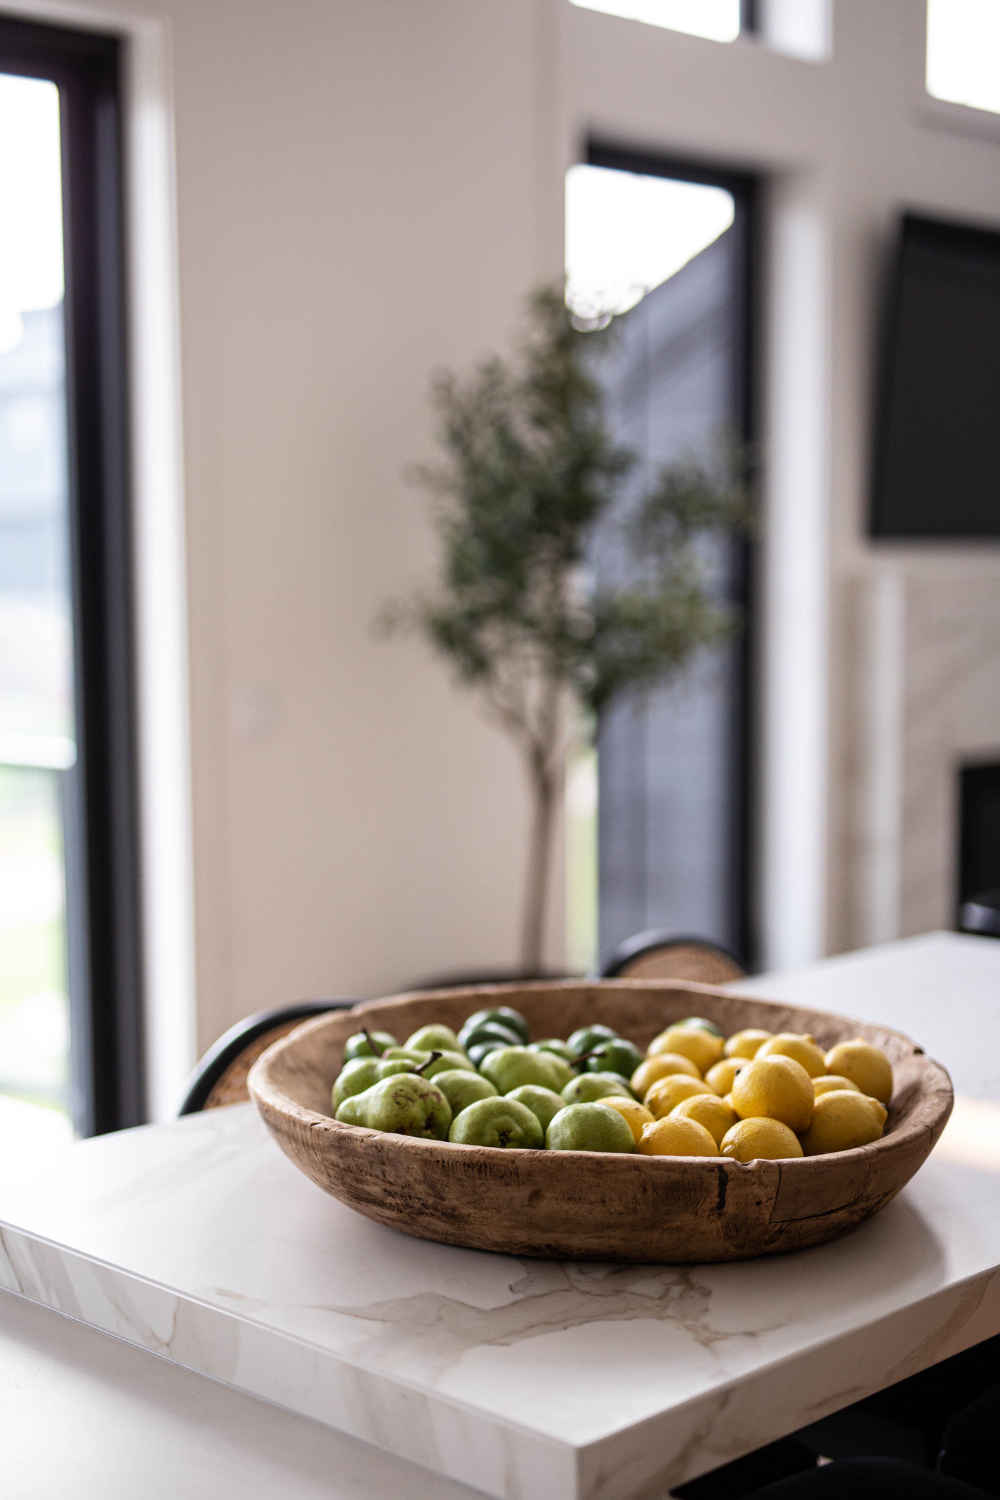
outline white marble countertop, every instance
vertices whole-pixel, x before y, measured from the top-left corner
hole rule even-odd
[[[409,1500],[482,1500],[476,1492],[341,1433],[227,1386],[19,1297],[0,1293],[0,1383],[2,1387],[0,1487],[6,1500],[212,1500],[382,1500],[389,1494]]]
[[[960,1097],[956,1120],[923,1170],[885,1211],[845,1239],[795,1255],[707,1267],[604,1266],[516,1260],[413,1240],[365,1220],[317,1190],[278,1152],[247,1105],[82,1143],[41,1179],[7,1191],[1,1209],[0,1285],[504,1500],[614,1500],[663,1491],[1000,1330],[1000,942],[941,934],[827,962],[798,973],[745,982],[740,988],[891,1024],[907,1031],[950,1068]]]

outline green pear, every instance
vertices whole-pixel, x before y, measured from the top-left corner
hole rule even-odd
[[[590,1026],[583,1027],[572,1033],[568,1040],[568,1045],[576,1057],[590,1051],[602,1042],[615,1039],[618,1034],[610,1028],[601,1024],[595,1024]]]
[[[430,1055],[430,1051],[422,1051],[396,1046],[386,1049],[382,1056],[386,1060],[403,1059],[419,1066],[427,1061]]]
[[[579,1103],[566,1106],[551,1120],[546,1133],[546,1147],[551,1150],[565,1150],[628,1153],[635,1151],[635,1143],[630,1126],[617,1111],[598,1103]]]
[[[678,1027],[704,1030],[717,1037],[723,1037],[724,1033],[717,1024],[703,1017],[688,1017],[671,1024]]]
[[[567,1042],[557,1038],[548,1038],[529,1044],[529,1050],[547,1052],[559,1057],[568,1063],[572,1064],[576,1056]]]
[[[361,1094],[351,1096],[342,1103],[335,1117],[343,1123],[362,1126],[373,1130],[438,1140],[446,1140],[453,1116],[446,1095],[433,1083],[409,1072],[385,1078]]]
[[[382,1055],[385,1049],[397,1046],[396,1038],[392,1034],[382,1031],[369,1031],[368,1036],[362,1031],[348,1038],[344,1048],[344,1062],[358,1058]],[[373,1049],[372,1042],[376,1043]]]
[[[500,1093],[505,1094],[520,1086],[531,1084],[559,1092],[564,1085],[561,1079],[561,1069],[567,1066],[559,1059],[549,1054],[531,1052],[525,1047],[506,1047],[486,1054],[480,1065],[480,1072],[493,1083]]]
[[[511,1031],[520,1042],[527,1043],[530,1039],[530,1033],[527,1021],[521,1013],[509,1007],[495,1007],[481,1010],[468,1017],[463,1024],[460,1040],[462,1040],[462,1033],[470,1033],[484,1025],[499,1025]]]
[[[524,1046],[523,1038],[511,1028],[496,1022],[480,1023],[475,1028],[463,1027],[458,1037],[459,1046],[471,1055],[475,1047],[493,1043],[504,1046]]]
[[[441,1052],[436,1056],[429,1054],[432,1060],[418,1069],[424,1078],[435,1078],[440,1072],[461,1070],[473,1074],[477,1071],[474,1064],[469,1060],[463,1052],[446,1052]]]
[[[542,1054],[554,1069],[557,1081],[555,1086],[558,1092],[569,1084],[576,1075],[574,1067],[558,1054],[546,1052]]]
[[[483,1099],[497,1097],[497,1091],[491,1083],[476,1072],[463,1069],[450,1069],[434,1074],[434,1084],[446,1095],[454,1117],[470,1105]]]
[[[391,1060],[371,1056],[354,1059],[346,1063],[333,1088],[332,1099],[334,1111],[347,1098],[363,1092],[382,1079],[393,1074],[413,1071],[414,1064],[401,1059]]]
[[[537,1117],[543,1131],[547,1129],[548,1125],[555,1114],[565,1107],[565,1102],[560,1094],[548,1088],[531,1085],[524,1085],[507,1093],[505,1097],[524,1105]]]
[[[366,1105],[363,1103],[366,1091],[362,1093],[351,1095],[343,1099],[336,1109],[335,1116],[337,1121],[351,1125],[362,1126],[366,1123],[364,1118]]]
[[[594,1102],[609,1095],[616,1095],[630,1098],[634,1097],[630,1088],[623,1078],[614,1073],[586,1073],[572,1079],[561,1091],[563,1100],[566,1105],[575,1105]]]
[[[406,1049],[427,1052],[435,1050],[442,1051],[461,1051],[456,1034],[449,1027],[442,1025],[434,1024],[421,1027],[410,1036],[403,1045]]]
[[[518,1044],[509,1040],[501,1040],[494,1038],[474,1043],[469,1043],[466,1050],[469,1058],[477,1068],[481,1066],[483,1060],[490,1052],[503,1049],[503,1048]]]
[[[448,1137],[449,1141],[462,1144],[510,1149],[542,1149],[544,1145],[544,1132],[535,1114],[524,1105],[508,1098],[486,1098],[470,1105],[453,1120]]]
[[[630,1079],[644,1060],[643,1054],[630,1042],[623,1038],[599,1044],[590,1055],[584,1065],[586,1072],[601,1073],[609,1072],[618,1075],[626,1080]]]

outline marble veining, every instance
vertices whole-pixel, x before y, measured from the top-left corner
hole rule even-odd
[[[519,1260],[411,1239],[360,1217],[316,1189],[275,1148],[249,1105],[83,1143],[44,1179],[7,1190],[0,1206],[0,1285],[178,1362],[282,1405],[505,1500],[625,1500],[658,1493],[1000,1329],[1000,1108],[978,1099],[962,1110],[963,1067],[955,1067],[957,1128],[893,1204],[843,1240],[798,1254],[715,1266],[592,1265]],[[868,1005],[865,990],[884,995],[884,958],[840,962],[857,1003],[797,976],[794,997],[900,1026],[922,1039],[941,998],[925,985],[926,1017],[907,1003]],[[1000,1006],[980,1012],[986,1030],[1000,1032]],[[926,948],[897,962],[933,970]],[[995,945],[996,993],[1000,998],[1000,945]],[[983,1043],[997,1056],[1000,1034]]]

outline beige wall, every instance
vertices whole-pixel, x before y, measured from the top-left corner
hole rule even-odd
[[[428,379],[438,365],[464,365],[505,339],[520,295],[538,274],[531,184],[535,169],[535,8],[529,3],[363,4],[261,0],[172,3],[190,581],[199,1035],[203,1045],[240,1015],[307,994],[377,994],[424,975],[513,962],[527,802],[513,753],[420,643],[379,644],[369,630],[377,610],[431,567],[425,498],[402,483],[405,466],[430,454]]]
[[[198,1035],[202,1047],[244,1013],[305,995],[379,992],[424,974],[514,961],[527,803],[514,754],[419,644],[376,644],[368,627],[381,602],[427,572],[433,555],[424,499],[401,482],[406,464],[430,454],[428,376],[439,364],[463,365],[504,341],[523,291],[561,262],[561,176],[590,131],[612,140],[750,166],[766,175],[761,382],[768,451],[767,632],[762,688],[763,830],[759,901],[767,957],[791,963],[856,940],[858,899],[865,877],[857,829],[856,677],[873,644],[847,631],[852,591],[874,561],[862,536],[877,289],[892,218],[903,205],[1000,222],[1000,134],[964,132],[930,113],[921,97],[923,0],[836,0],[832,62],[806,63],[749,43],[726,47],[574,8],[563,0],[123,0],[104,15],[161,17],[170,23],[175,121],[192,714]],[[972,562],[1000,577],[996,548]],[[558,963],[561,939],[556,919],[549,948]]]

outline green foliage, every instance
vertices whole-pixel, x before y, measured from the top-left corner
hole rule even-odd
[[[590,332],[576,326],[560,287],[540,290],[531,299],[527,334],[513,362],[493,357],[464,381],[445,373],[433,388],[446,462],[417,474],[438,497],[437,524],[444,554],[439,587],[385,613],[383,625],[417,627],[451,661],[461,679],[479,690],[493,716],[519,744],[526,758],[534,794],[534,817],[522,939],[522,962],[526,975],[540,972],[549,863],[564,744],[562,730],[566,700],[572,696],[592,722],[619,694],[647,691],[683,667],[699,648],[718,642],[736,623],[731,611],[713,599],[704,564],[703,538],[747,523],[746,457],[735,450],[707,465],[692,458],[667,466],[639,498],[616,508],[628,581],[619,586],[587,587],[588,552],[596,524],[621,494],[636,457],[613,442],[605,424],[598,368],[616,335],[616,325]]]
[[[457,669],[461,679],[480,688],[495,716],[536,753],[548,753],[556,697],[567,689],[596,717],[621,692],[647,690],[684,665],[697,648],[717,642],[735,624],[731,612],[712,600],[697,544],[706,534],[742,524],[747,516],[746,485],[732,454],[711,468],[692,459],[667,466],[622,524],[626,549],[635,563],[626,586],[588,591],[582,577],[595,524],[608,511],[636,460],[630,452],[614,445],[606,428],[597,366],[615,336],[615,327],[588,333],[576,328],[559,287],[534,294],[528,333],[515,363],[493,357],[464,382],[449,373],[437,378],[434,394],[448,463],[418,475],[440,498],[437,522],[444,549],[441,586],[406,612]]]

